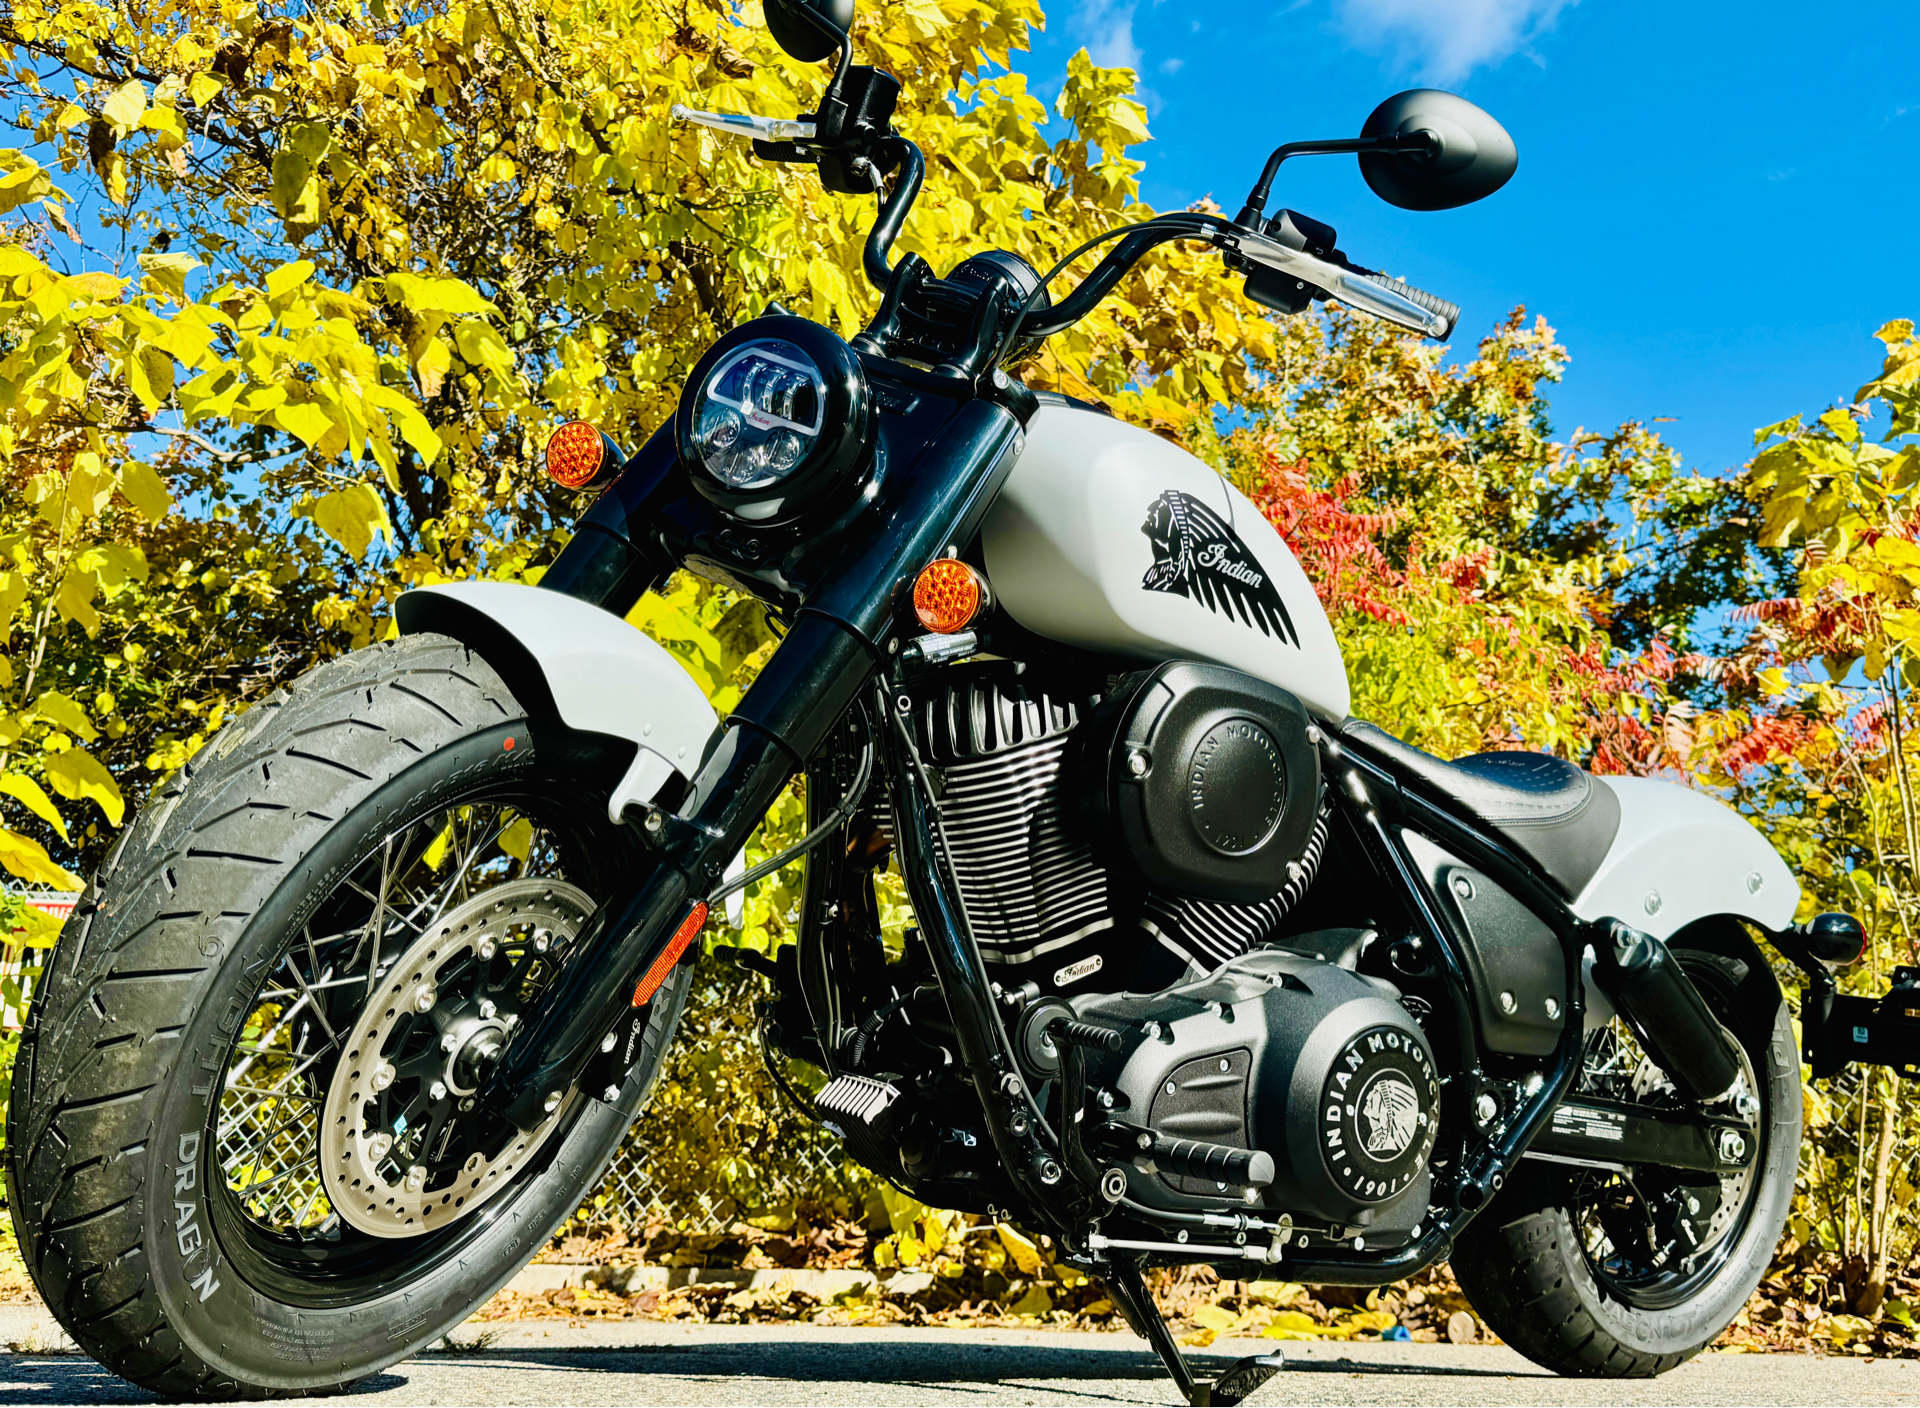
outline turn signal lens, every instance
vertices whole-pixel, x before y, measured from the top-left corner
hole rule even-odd
[[[966,563],[952,558],[941,558],[927,565],[916,577],[913,593],[914,611],[920,623],[927,631],[939,634],[952,634],[963,630],[980,615],[988,600],[987,586],[983,577]]]
[[[609,441],[594,425],[580,421],[572,421],[561,426],[551,435],[545,447],[544,462],[547,475],[564,487],[577,490],[592,486],[609,467]]]
[[[695,937],[701,932],[709,912],[707,904],[702,901],[695,903],[692,910],[675,932],[665,948],[637,985],[631,1005],[638,1008],[646,1005],[666,980]]]

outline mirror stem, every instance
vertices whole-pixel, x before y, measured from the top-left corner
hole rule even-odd
[[[1242,229],[1260,230],[1264,217],[1264,208],[1281,164],[1290,157],[1304,155],[1361,153],[1375,151],[1431,153],[1438,145],[1437,135],[1425,129],[1407,133],[1393,133],[1382,136],[1295,142],[1282,145],[1270,155],[1260,178],[1235,222]]]

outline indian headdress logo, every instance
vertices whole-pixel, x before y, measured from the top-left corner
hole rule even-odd
[[[1255,627],[1285,643],[1298,645],[1298,636],[1282,598],[1262,565],[1219,514],[1197,498],[1178,491],[1166,491],[1153,502],[1141,530],[1151,543],[1155,560],[1141,581],[1144,589],[1181,595],[1219,614]]]

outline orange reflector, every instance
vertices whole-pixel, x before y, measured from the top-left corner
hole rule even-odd
[[[579,489],[589,486],[602,470],[606,456],[601,432],[593,425],[580,421],[572,421],[561,426],[550,436],[545,449],[544,458],[546,473],[559,484],[570,489]]]
[[[983,578],[970,566],[954,558],[941,558],[921,569],[914,583],[913,603],[916,616],[926,630],[940,634],[952,634],[962,630],[977,617],[986,601],[986,585]]]
[[[666,947],[637,985],[631,1004],[637,1008],[646,1005],[670,974],[685,951],[702,930],[709,911],[705,902],[696,902],[692,910],[676,931]]]

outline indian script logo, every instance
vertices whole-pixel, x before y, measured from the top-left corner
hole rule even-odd
[[[1141,529],[1152,545],[1155,561],[1141,580],[1144,589],[1181,595],[1216,613],[1254,627],[1284,643],[1298,645],[1298,636],[1285,604],[1262,566],[1221,516],[1197,498],[1178,491],[1166,491],[1153,502]]]

